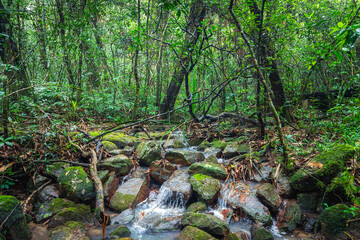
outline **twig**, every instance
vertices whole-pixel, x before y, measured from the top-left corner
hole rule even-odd
[[[26,209],[27,205],[32,198],[36,193],[40,191],[46,186],[52,182],[52,180],[50,180],[48,181],[39,187],[38,189],[34,190],[22,204],[23,214],[27,213],[26,212]]]
[[[90,166],[90,164],[82,163],[75,162],[64,160],[50,160],[46,162],[59,162],[68,163],[74,165],[85,167],[89,168]]]

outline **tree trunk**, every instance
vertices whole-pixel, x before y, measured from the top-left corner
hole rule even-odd
[[[206,13],[206,8],[205,8],[203,0],[195,0],[191,7],[190,14],[187,23],[187,32],[192,33],[187,35],[186,43],[175,65],[175,71],[172,77],[171,81],[164,98],[160,106],[160,112],[163,113],[167,112],[173,109],[184,78],[186,78],[190,72],[188,69],[194,48],[202,32],[197,30],[201,25]]]
[[[285,118],[290,121],[294,120],[290,110],[289,106],[286,105],[286,97],[283,85],[280,74],[278,68],[275,54],[275,50],[272,47],[271,41],[268,33],[265,28],[264,30],[262,25],[261,12],[257,4],[254,0],[248,0],[247,3],[250,8],[251,12],[256,16],[254,20],[256,25],[257,29],[262,32],[261,37],[260,49],[259,54],[261,55],[262,61],[269,72],[269,79],[273,93],[274,97],[274,104],[276,108],[281,114],[281,116]]]

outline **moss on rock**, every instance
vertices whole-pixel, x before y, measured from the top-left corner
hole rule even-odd
[[[326,185],[330,183],[333,178],[343,171],[345,164],[350,158],[354,156],[355,152],[355,148],[350,145],[346,144],[337,144],[332,146],[329,150],[319,154],[314,158],[313,162],[320,163],[324,166],[320,169],[301,169],[294,174],[290,179],[290,183],[292,187],[296,190],[300,192],[307,192],[314,191],[317,189],[322,189]]]
[[[79,166],[75,167],[70,167],[65,169],[60,175],[57,180],[60,188],[60,192],[68,198],[74,201],[85,201],[89,200],[95,196],[95,188],[93,182],[89,178],[85,171]]]
[[[194,203],[193,203],[187,208],[186,212],[190,212],[201,213],[205,212],[207,208],[207,205],[203,202],[196,202]]]
[[[351,223],[347,224],[347,220],[355,219],[360,217],[360,213],[352,212],[351,210],[347,205],[343,204],[338,204],[331,207],[325,209],[319,216],[317,220],[316,228],[328,239],[342,239],[341,237],[344,231],[349,232],[356,229],[359,234],[360,228],[360,223],[356,222]]]
[[[202,174],[213,177],[214,178],[223,180],[226,179],[227,175],[226,171],[220,164],[205,162],[199,162],[201,163],[196,163],[192,164],[189,168],[189,174]]]
[[[215,240],[215,238],[213,237],[208,233],[198,228],[190,226],[186,226],[182,231],[178,237],[177,240]]]
[[[216,179],[206,175],[200,174],[194,174],[190,179],[190,183],[192,186],[193,190],[197,193],[199,201],[203,201],[207,203],[207,204],[211,204],[214,201],[218,194],[221,188],[221,184],[219,180]]]
[[[111,236],[116,236],[120,238],[129,237],[131,234],[130,230],[125,226],[122,226],[122,225],[118,227],[111,233]]]
[[[229,226],[218,218],[212,215],[200,213],[187,212],[182,216],[181,220],[181,224],[184,226],[190,226],[198,228],[216,237],[227,237],[229,233]]]

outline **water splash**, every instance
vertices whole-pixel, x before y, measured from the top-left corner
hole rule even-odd
[[[180,221],[181,217],[185,211],[186,201],[183,194],[179,193],[175,193],[166,187],[162,186],[157,194],[156,192],[151,192],[148,198],[137,206],[134,210],[135,212],[135,217],[133,223],[130,227],[132,233],[136,239],[141,239],[143,235],[148,235],[148,231],[154,233],[159,232],[178,231],[180,228]]]

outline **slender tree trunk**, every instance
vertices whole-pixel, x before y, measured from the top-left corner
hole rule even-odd
[[[19,90],[21,88],[25,88],[29,86],[28,77],[27,79],[24,62],[22,60],[22,56],[19,49],[17,45],[14,41],[11,23],[10,20],[10,12],[6,10],[4,6],[0,0],[0,57],[4,66],[1,70],[0,79],[1,77],[5,96],[2,101],[3,101],[2,123],[4,130],[4,137],[7,138],[9,134],[8,125],[9,127],[9,112],[10,98],[8,95],[11,91],[15,90]],[[14,66],[18,69],[16,71],[10,66]],[[22,91],[23,94],[26,94],[30,91]],[[10,1],[8,7],[10,8],[11,3]],[[15,86],[17,87],[10,87]]]
[[[138,41],[136,44],[135,56],[134,63],[134,70],[133,68],[135,84],[136,85],[135,92],[135,96],[134,105],[132,113],[132,120],[135,120],[138,108],[139,100],[139,96],[140,82],[138,74],[138,63],[139,51],[140,45],[139,47],[140,41],[140,12],[141,4],[140,0],[138,0],[137,9],[138,16],[137,17],[137,25],[138,23],[137,29]]]
[[[48,64],[46,46],[45,30],[44,30],[43,13],[44,9],[41,3],[40,4],[40,0],[36,0],[36,6],[35,10],[37,14],[36,13],[35,20],[35,24],[36,32],[39,44],[39,48],[40,60],[43,70],[47,71],[48,67]]]
[[[160,112],[163,113],[167,112],[173,109],[184,78],[186,78],[190,72],[188,69],[193,52],[196,44],[202,32],[197,30],[201,25],[206,13],[206,8],[204,4],[203,0],[195,0],[192,4],[189,17],[187,23],[187,32],[191,32],[191,35],[187,35],[187,43],[179,56],[180,58],[175,65],[175,71],[172,77],[171,81],[164,98],[160,106]]]
[[[60,30],[60,32],[61,44],[64,52],[63,61],[64,61],[68,76],[69,80],[69,83],[75,86],[76,84],[73,72],[71,66],[71,61],[69,57],[69,51],[67,47],[66,40],[66,34],[64,26],[65,24],[65,20],[63,10],[63,0],[55,0],[56,2],[56,6],[59,17],[59,22],[58,22]]]
[[[275,51],[272,47],[271,40],[267,31],[263,29],[261,16],[261,12],[257,4],[254,0],[248,0],[247,3],[251,11],[255,16],[254,20],[256,25],[257,29],[262,32],[261,37],[261,41],[260,54],[262,58],[264,65],[268,69],[269,73],[269,79],[271,86],[271,88],[274,94],[274,103],[276,108],[281,114],[285,118],[290,121],[295,121],[291,113],[289,106],[286,105],[286,97],[283,85],[280,74],[278,68],[276,58]]]
[[[283,165],[286,171],[290,168],[294,167],[292,166],[293,162],[289,165],[288,164],[288,153],[287,146],[285,141],[282,127],[279,115],[273,103],[267,83],[265,78],[256,59],[254,52],[247,37],[244,32],[241,25],[236,16],[234,13],[233,8],[234,0],[231,0],[229,7],[229,11],[234,22],[236,27],[240,33],[240,34],[249,50],[252,61],[259,76],[259,78],[262,83],[263,84],[269,106],[272,112],[275,119],[279,139],[283,149]]]

